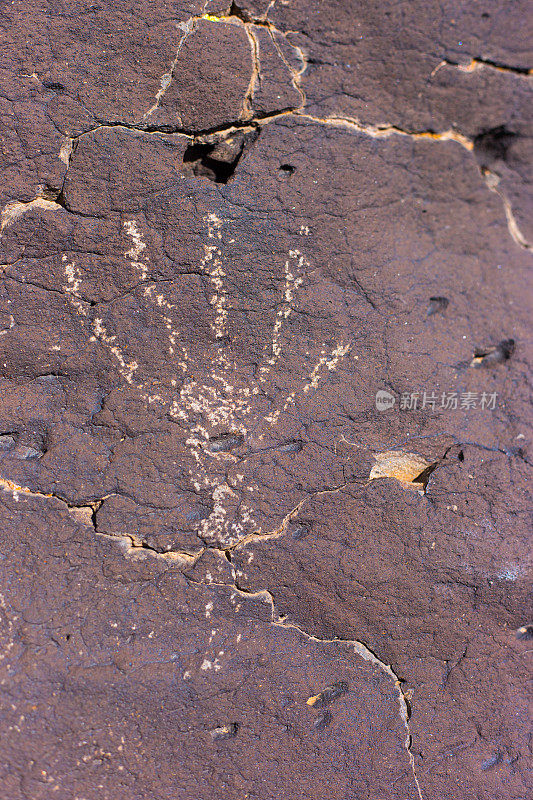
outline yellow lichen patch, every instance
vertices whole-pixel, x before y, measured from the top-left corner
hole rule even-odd
[[[0,489],[11,493],[15,501],[18,501],[20,493],[34,497],[44,497],[49,498],[53,496],[52,494],[37,492],[33,492],[30,488],[18,485],[7,479],[0,477]]]
[[[405,484],[414,484],[418,486],[423,484],[423,481],[416,481],[431,465],[425,458],[417,454],[410,453],[406,453],[399,451],[386,451],[386,452],[374,455],[376,463],[372,468],[369,476],[369,480],[388,477],[394,478]]]
[[[15,492],[31,493],[31,490],[27,487],[20,486],[14,483],[7,479],[0,478],[0,487],[6,491]]]
[[[307,705],[312,706],[314,706],[319,700],[321,696],[319,693],[318,695],[312,696],[306,701]]]

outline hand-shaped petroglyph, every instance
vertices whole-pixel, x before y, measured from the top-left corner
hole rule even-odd
[[[176,305],[169,302],[150,278],[150,263],[146,245],[134,219],[124,222],[124,234],[132,242],[123,255],[138,274],[145,298],[160,311],[168,339],[168,355],[175,369],[175,377],[166,391],[153,394],[150,385],[142,380],[138,359],[128,357],[118,343],[117,336],[109,334],[102,319],[97,316],[92,323],[91,333],[112,355],[124,380],[139,391],[147,403],[164,402],[168,405],[168,416],[186,432],[185,442],[187,449],[184,459],[189,462],[190,481],[195,491],[211,498],[212,514],[199,523],[198,534],[207,541],[229,547],[247,535],[265,533],[256,506],[261,500],[261,489],[241,465],[256,452],[268,452],[273,432],[287,414],[309,394],[314,392],[328,373],[334,371],[351,347],[342,341],[331,347],[321,346],[306,378],[272,405],[270,385],[279,386],[275,379],[283,354],[283,329],[292,314],[296,297],[303,288],[311,266],[298,249],[290,250],[284,265],[282,297],[274,319],[270,341],[265,345],[262,361],[252,377],[238,366],[226,347],[231,310],[228,301],[227,274],[228,266],[222,251],[224,222],[212,213],[205,218],[207,230],[204,251],[197,272],[205,276],[209,289],[210,327],[216,353],[210,367],[201,373],[186,351],[195,331],[178,331],[173,317]],[[82,280],[80,271],[64,257],[66,283],[65,288],[82,321],[88,312],[79,298]],[[299,448],[298,442],[290,441],[285,446],[285,452],[296,452]]]

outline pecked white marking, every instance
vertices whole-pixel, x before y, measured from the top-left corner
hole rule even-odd
[[[263,386],[282,355],[282,331],[292,312],[298,291],[304,286],[306,272],[311,266],[299,250],[290,250],[285,264],[282,302],[274,320],[269,351],[258,371],[258,379],[249,378],[244,385],[237,368],[222,351],[216,357],[209,378],[202,380],[192,378],[181,386],[178,396],[170,408],[170,415],[188,427],[189,435],[186,441],[195,465],[190,471],[191,481],[196,491],[208,491],[213,505],[212,514],[200,524],[199,535],[225,545],[231,545],[250,533],[262,533],[254,508],[254,497],[260,491],[256,484],[244,486],[244,476],[238,474],[233,485],[229,485],[224,476],[227,466],[237,462],[238,458],[231,450],[214,452],[209,447],[211,438],[221,432],[246,437],[249,431],[276,425],[282,411],[286,411],[301,396],[318,387],[324,373],[335,370],[343,357],[349,352],[350,346],[340,342],[329,353],[324,347],[317,362],[299,388],[290,393],[276,410],[264,415],[257,408],[257,401]],[[224,280],[226,276],[222,246],[223,221],[213,214],[206,217],[208,243],[204,245],[205,253],[199,266],[209,277],[213,290],[210,301],[215,313],[211,328],[215,340],[227,336],[228,324],[227,293]],[[241,498],[245,491],[248,496],[246,504]]]
[[[101,318],[96,318],[93,323],[94,336],[90,338],[94,340],[98,339],[108,347],[110,351],[115,357],[119,364],[119,369],[120,373],[130,385],[133,384],[133,377],[138,365],[136,361],[127,362],[121,350],[116,343],[116,336],[109,336]]]
[[[226,306],[227,302],[227,293],[224,286],[225,271],[222,267],[222,253],[220,247],[215,244],[204,245],[205,254],[200,263],[200,268],[209,276],[213,289],[213,293],[210,299],[211,304],[215,310],[215,319],[211,324],[211,328],[216,339],[220,339],[227,335],[227,326],[228,314]],[[219,243],[222,239],[221,229],[223,222],[214,214],[209,214],[206,219],[208,227],[208,240],[218,239]]]
[[[79,293],[82,281],[81,273],[74,263],[75,262],[69,262],[65,253],[62,257],[67,284],[64,287],[65,291],[71,295],[70,299],[72,304],[76,309],[78,314],[83,316],[87,316],[87,309],[79,296]]]
[[[216,450],[210,442],[219,435],[231,435],[246,438],[253,431],[259,442],[279,421],[280,415],[318,388],[326,373],[334,371],[351,347],[339,341],[332,349],[322,347],[316,363],[293,391],[276,401],[276,407],[267,412],[259,407],[268,391],[270,382],[276,387],[277,380],[274,373],[283,355],[283,335],[312,266],[298,249],[289,250],[283,269],[280,304],[272,324],[272,332],[256,377],[243,377],[238,365],[229,358],[224,347],[218,348],[210,370],[203,375],[189,372],[189,357],[182,335],[173,322],[176,304],[170,303],[154,282],[144,285],[144,297],[160,310],[169,341],[168,355],[176,369],[176,377],[170,378],[169,385],[152,394],[145,392],[137,359],[126,356],[115,335],[110,335],[102,319],[97,316],[90,324],[87,309],[80,296],[84,276],[76,264],[63,255],[66,282],[65,290],[84,323],[90,325],[91,341],[99,341],[116,360],[120,374],[149,404],[157,402],[168,407],[168,414],[186,430],[186,443],[192,462],[189,471],[190,481],[196,492],[208,494],[212,505],[212,513],[198,524],[198,533],[207,540],[230,546],[250,534],[263,534],[256,510],[260,496],[260,487],[239,471],[231,477],[231,485],[226,477],[229,468],[238,463],[242,450],[236,455],[231,448]],[[229,320],[226,261],[223,252],[225,222],[214,213],[205,216],[206,239],[199,269],[207,276],[211,289],[209,302],[212,312],[210,327],[214,341],[223,340],[228,334]],[[131,246],[123,253],[143,281],[149,280],[150,262],[147,246],[135,218],[123,222],[124,233],[131,239]]]
[[[146,280],[148,273],[148,257],[143,253],[146,249],[146,245],[139,231],[135,220],[128,220],[123,223],[124,230],[132,238],[132,247],[124,253],[125,257],[130,259],[131,265],[140,272],[141,280]]]
[[[15,326],[15,320],[13,314],[10,314],[10,323],[8,328],[0,330],[0,336],[3,336],[8,334],[11,329]]]
[[[290,268],[290,259],[296,259],[297,263],[297,267],[301,272],[304,267],[309,267],[308,263],[298,250],[289,251],[289,258],[285,263],[284,268],[285,274],[284,301],[277,314],[272,333],[272,355],[265,364],[260,368],[260,381],[262,382],[280,357],[282,350],[280,342],[281,331],[284,324],[290,316],[292,311],[292,304],[294,297],[294,291],[302,285],[303,281],[303,275],[296,277]]]

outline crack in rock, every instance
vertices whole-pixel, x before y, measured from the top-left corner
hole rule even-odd
[[[234,582],[233,584],[221,583],[212,583],[208,585],[226,588],[239,594],[244,597],[261,599],[271,606],[271,626],[296,631],[312,642],[325,644],[342,645],[350,647],[362,658],[378,667],[392,680],[397,692],[401,718],[406,730],[406,738],[404,744],[408,757],[419,800],[424,800],[416,771],[414,756],[412,752],[412,737],[409,724],[411,713],[411,704],[409,695],[403,691],[402,687],[404,682],[393,669],[391,665],[387,664],[379,659],[376,654],[361,641],[336,638],[332,639],[320,638],[309,633],[295,623],[286,621],[286,616],[278,614],[272,593],[267,589],[263,589],[256,591],[248,591],[238,585],[235,567],[231,564]],[[197,583],[189,578],[192,583]]]
[[[332,116],[323,118],[314,116],[300,111],[294,111],[296,116],[324,125],[330,125],[334,127],[343,127],[374,138],[388,138],[395,135],[408,137],[418,140],[426,140],[442,142],[451,141],[457,142],[470,152],[473,151],[473,142],[467,137],[451,128],[444,132],[426,131],[407,131],[396,126],[387,124],[379,125],[365,125],[355,118],[347,117]]]
[[[249,40],[251,59],[251,74],[249,83],[243,99],[242,108],[242,120],[250,122],[254,119],[253,102],[254,91],[260,78],[261,70],[259,51],[259,43],[253,29],[256,25],[267,28],[275,48],[280,59],[289,72],[293,86],[300,95],[301,103],[299,107],[303,108],[305,104],[305,95],[301,87],[300,79],[308,65],[302,50],[298,46],[288,43],[302,63],[302,68],[299,72],[292,68],[283,54],[276,40],[275,35],[286,38],[285,34],[270,23],[266,17],[259,19],[251,19],[234,4],[226,15],[216,16],[205,12],[200,15],[191,17],[185,22],[179,23],[177,27],[183,32],[178,44],[175,55],[170,64],[168,71],[161,76],[159,89],[156,94],[153,105],[143,114],[143,121],[148,120],[159,107],[162,99],[169,88],[174,78],[179,57],[187,38],[197,29],[197,23],[201,21],[239,26],[243,28]],[[173,132],[186,132],[195,134],[215,132],[207,129],[199,131],[190,132],[183,129],[180,115],[178,115],[180,128],[173,128]],[[279,113],[286,113],[287,109],[282,109]],[[287,111],[295,111],[294,106]]]
[[[462,64],[458,62],[446,59],[440,62],[430,75],[433,76],[438,70],[444,66],[451,66],[456,68],[465,73],[471,73],[486,68],[494,69],[500,72],[509,73],[519,76],[527,77],[533,74],[533,69],[529,68],[514,67],[493,60],[480,57],[475,57],[467,64]]]
[[[179,56],[183,46],[186,40],[195,29],[195,22],[202,17],[192,17],[185,22],[178,23],[177,27],[183,31],[183,35],[180,39],[174,59],[171,63],[168,71],[162,75],[160,88],[155,97],[155,102],[151,107],[143,116],[143,120],[151,116],[155,110],[159,107],[162,98],[171,84]]]
[[[177,551],[171,551],[161,552],[147,544],[138,537],[132,534],[108,534],[95,530],[96,535],[117,543],[119,548],[126,558],[145,559],[148,557],[166,562],[172,565],[189,569],[193,567],[205,551],[205,548],[193,554]]]
[[[261,70],[259,58],[259,43],[250,25],[245,24],[244,28],[249,41],[251,54],[252,66],[252,71],[248,87],[245,96],[243,100],[242,115],[244,119],[249,120],[253,119],[253,96],[260,76]]]
[[[26,202],[15,201],[9,202],[3,209],[1,214],[0,233],[29,211],[35,208],[43,210],[54,211],[60,210],[62,207],[59,203],[42,197],[38,197],[30,201]]]
[[[483,168],[482,173],[485,183],[489,190],[497,195],[502,202],[509,232],[513,240],[522,248],[529,251],[533,251],[533,244],[526,239],[519,227],[513,212],[512,205],[504,190],[500,186],[500,179],[498,175],[487,168]]]
[[[55,493],[49,493],[32,490],[28,487],[19,485],[5,478],[0,477],[0,489],[10,494],[17,503],[24,497],[51,499],[59,501],[68,509],[69,514],[77,523],[93,529],[96,535],[116,542],[125,556],[145,558],[149,556],[191,569],[203,554],[207,548],[203,547],[193,554],[179,551],[172,551],[160,552],[155,548],[149,545],[136,535],[127,533],[111,534],[98,531],[96,521],[96,514],[105,499],[115,496],[111,494],[87,504],[77,505],[70,503],[63,497]]]

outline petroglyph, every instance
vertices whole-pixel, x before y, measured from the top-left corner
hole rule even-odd
[[[211,367],[201,374],[189,369],[190,359],[185,341],[186,331],[180,331],[175,319],[176,304],[169,301],[156,282],[151,281],[149,251],[137,220],[126,220],[123,224],[124,233],[132,242],[123,254],[144,285],[143,296],[159,311],[168,342],[168,356],[176,375],[154,394],[148,376],[143,375],[142,361],[128,345],[126,349],[99,314],[90,323],[90,338],[105,347],[116,361],[120,375],[148,404],[158,401],[167,406],[169,417],[186,430],[185,444],[188,449],[190,482],[196,492],[208,497],[212,509],[210,515],[198,523],[198,533],[205,541],[223,546],[231,546],[249,534],[265,534],[255,507],[261,503],[261,488],[240,470],[229,477],[230,469],[262,448],[264,441],[279,423],[281,416],[307,397],[318,391],[327,375],[335,371],[350,349],[350,343],[343,341],[317,347],[315,353],[305,353],[309,363],[296,388],[280,397],[273,406],[264,399],[279,382],[276,373],[284,356],[285,329],[312,268],[304,254],[298,249],[290,249],[284,264],[280,303],[274,317],[270,340],[264,347],[262,362],[253,376],[243,378],[243,371],[224,345],[229,339],[230,311],[228,304],[228,273],[231,267],[223,252],[224,221],[212,213],[205,216],[205,232],[204,253],[196,270],[207,279],[209,307],[205,309],[216,351]],[[83,279],[80,269],[64,255],[66,291],[79,316],[82,326],[88,324],[86,309],[80,297]],[[301,445],[286,452],[300,452]]]

